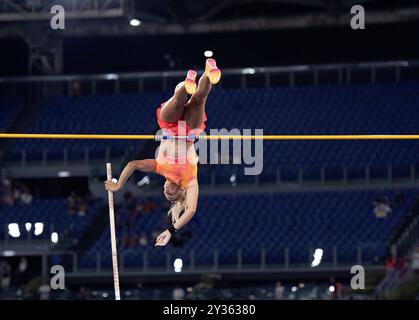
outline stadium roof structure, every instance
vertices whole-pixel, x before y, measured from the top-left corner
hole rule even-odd
[[[45,22],[51,18],[50,8],[55,5],[62,5],[65,9],[67,28],[60,34],[65,36],[116,35],[206,32],[218,32],[249,30],[259,30],[285,28],[298,28],[347,24],[350,18],[350,8],[354,5],[363,5],[367,11],[367,18],[370,23],[386,23],[419,20],[419,0],[199,0],[60,0],[2,0],[0,4],[0,37],[16,36],[22,28],[48,26]],[[128,23],[133,17],[143,22],[140,28],[133,27]]]
[[[251,31],[338,26],[349,26],[352,5],[363,5],[366,11],[366,23],[377,24],[419,21],[419,0],[198,0],[35,0],[1,0],[0,5],[0,38],[19,38],[24,40],[29,49],[29,74],[60,74],[63,69],[62,55],[63,49],[64,38],[104,36],[121,36],[214,33],[220,32]],[[65,30],[54,30],[50,23],[54,15],[51,10],[54,5],[62,5],[65,10]]]

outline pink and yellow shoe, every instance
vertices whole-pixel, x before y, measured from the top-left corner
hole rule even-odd
[[[206,60],[206,65],[205,72],[208,77],[209,81],[214,85],[218,83],[220,81],[221,77],[221,72],[219,68],[218,68],[215,60],[211,58],[210,58]]]
[[[194,94],[197,88],[196,80],[197,72],[193,70],[189,70],[187,74],[186,78],[184,82],[186,91],[190,95]]]

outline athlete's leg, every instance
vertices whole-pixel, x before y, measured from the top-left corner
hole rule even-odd
[[[207,98],[212,88],[212,84],[216,84],[220,80],[221,72],[218,68],[214,59],[207,59],[206,64],[206,68],[205,72],[201,77],[199,81],[198,86],[196,91],[188,102],[186,106],[185,115],[185,119],[188,126],[192,128],[198,128],[202,123],[204,119],[205,111],[205,107]]]
[[[186,105],[185,113],[184,117],[187,125],[191,128],[198,128],[202,123],[204,119],[205,111],[205,107],[207,98],[212,88],[212,85],[209,80],[207,75],[203,74],[200,79],[198,85],[196,92],[192,96]]]
[[[185,109],[185,105],[187,102],[187,98],[188,92],[194,92],[194,85],[196,89],[195,77],[196,79],[196,72],[191,70],[190,70],[185,80],[177,85],[175,89],[174,94],[168,101],[164,103],[160,113],[160,117],[163,121],[170,122],[175,122],[179,120],[183,116]]]

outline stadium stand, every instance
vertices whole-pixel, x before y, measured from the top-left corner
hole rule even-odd
[[[416,134],[416,125],[419,120],[419,114],[416,110],[419,82],[405,82],[395,84],[362,84],[339,86],[335,85],[290,87],[281,87],[269,89],[254,89],[216,90],[208,100],[207,111],[208,116],[207,133],[213,128],[240,129],[263,128],[265,134]],[[283,180],[297,180],[299,170],[303,171],[304,179],[320,180],[320,170],[324,167],[326,179],[342,179],[343,168],[347,169],[347,179],[356,179],[365,174],[365,165],[370,167],[372,177],[386,177],[391,165],[393,177],[408,175],[412,165],[419,163],[418,154],[410,151],[419,148],[419,141],[281,141],[264,144],[264,168],[260,181],[274,181],[280,168]],[[27,132],[40,133],[99,133],[148,134],[156,132],[155,108],[168,97],[171,93],[145,93],[140,95],[130,94],[102,95],[79,97],[59,97],[51,99],[42,113]],[[104,159],[108,147],[111,157],[117,158],[131,151],[140,151],[145,145],[145,141],[96,141],[93,146],[88,141],[78,140],[55,141],[19,140],[11,152],[5,152],[8,160],[20,159],[22,149],[27,150],[27,160],[42,159],[43,150],[48,150],[48,159],[63,159],[63,149],[68,149],[68,159],[84,159],[87,147],[91,158]],[[217,177],[223,182],[231,176],[232,165],[217,169]],[[201,183],[209,183],[211,169],[201,167]],[[238,182],[251,178],[238,173]],[[257,117],[251,110],[257,109]]]
[[[194,266],[212,265],[214,260],[214,251],[218,250],[220,266],[237,265],[237,250],[242,249],[242,263],[246,265],[259,265],[261,260],[261,249],[266,250],[266,264],[279,265],[285,262],[284,249],[289,247],[289,263],[309,266],[313,259],[312,252],[317,248],[323,248],[323,262],[332,263],[333,245],[337,247],[337,259],[339,263],[357,262],[358,247],[362,247],[362,258],[365,264],[381,261],[385,256],[385,242],[394,228],[405,214],[415,198],[414,191],[402,190],[406,201],[401,205],[393,204],[394,191],[370,190],[340,192],[277,193],[258,195],[209,195],[201,197],[199,211],[191,223],[192,237],[185,237],[179,247],[155,248],[153,241],[153,232],[162,228],[165,211],[159,197],[152,200],[157,204],[155,212],[132,215],[125,205],[118,207],[119,219],[117,232],[120,236],[119,249],[125,256],[124,266],[129,267],[142,267],[144,252],[147,252],[149,267],[166,267],[166,253],[170,253],[173,260],[177,256],[182,259],[185,267],[191,264],[189,251],[194,251]],[[111,267],[109,251],[109,230],[106,229],[95,243],[81,257],[81,267],[92,268],[96,265],[96,253],[101,253],[103,267]],[[374,199],[378,196],[390,199],[391,212],[384,218],[377,218],[374,212]],[[141,246],[137,243],[124,245],[121,241],[124,237],[143,234],[147,234],[147,245]],[[132,227],[127,229],[127,220],[131,221]]]
[[[0,132],[5,132],[13,120],[15,115],[20,111],[21,106],[21,102],[20,98],[16,97],[3,97],[1,98],[0,99]]]
[[[35,199],[29,205],[18,202],[10,206],[2,205],[1,209],[2,217],[0,226],[1,230],[6,230],[9,224],[16,223],[19,227],[19,236],[15,238],[27,239],[26,233],[32,232],[32,239],[50,239],[52,232],[57,232],[60,240],[66,238],[70,239],[79,238],[97,213],[103,202],[100,200],[93,200],[86,206],[86,210],[82,216],[77,211],[70,215],[67,205],[66,199],[58,198],[51,198],[49,199]],[[41,234],[34,235],[35,223],[42,223],[43,225]],[[25,223],[30,223],[31,227],[30,231],[26,231]]]

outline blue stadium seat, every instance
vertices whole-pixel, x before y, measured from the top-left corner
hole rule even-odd
[[[16,115],[21,109],[22,103],[20,98],[18,97],[1,97],[0,100],[0,132],[4,132],[6,131]]]
[[[119,226],[118,233],[119,241],[125,233],[129,234],[146,232],[148,239],[148,245],[144,247],[124,248],[119,243],[118,250],[126,256],[124,266],[129,267],[142,267],[142,254],[147,251],[149,267],[167,268],[167,253],[170,257],[171,268],[175,257],[181,257],[185,268],[191,265],[190,257],[193,252],[195,266],[214,265],[214,251],[218,251],[218,262],[221,267],[235,267],[238,261],[238,249],[242,250],[242,265],[258,265],[261,261],[261,249],[266,251],[266,264],[281,265],[285,263],[285,249],[288,248],[289,263],[308,266],[311,262],[313,252],[317,247],[324,250],[323,262],[333,263],[333,248],[337,249],[337,263],[357,262],[359,250],[364,262],[367,263],[385,257],[385,243],[391,233],[405,215],[417,195],[412,189],[401,190],[405,197],[405,204],[401,207],[392,202],[395,191],[389,190],[368,190],[328,192],[257,194],[201,195],[198,211],[189,228],[193,237],[184,241],[183,247],[175,249],[172,245],[156,249],[153,244],[152,231],[162,228],[162,218],[166,213],[160,198],[152,199],[158,204],[155,213],[140,216],[135,222],[131,232]],[[91,267],[98,251],[102,255],[110,256],[109,230],[105,230],[96,243],[84,253],[80,263],[82,267]],[[373,212],[373,199],[377,196],[386,196],[391,200],[392,212],[385,218],[376,218]],[[117,209],[123,215],[123,210]]]

